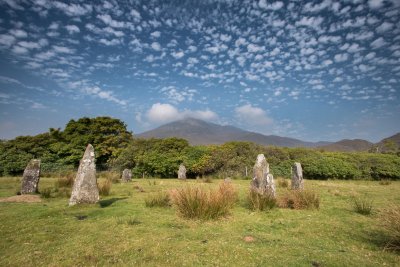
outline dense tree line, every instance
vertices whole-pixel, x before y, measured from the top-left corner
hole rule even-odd
[[[101,169],[111,169],[121,171],[125,168],[132,169],[135,177],[152,176],[169,178],[175,177],[178,166],[182,163],[186,166],[189,177],[208,175],[224,178],[247,177],[252,177],[252,167],[258,154],[264,153],[269,163],[272,173],[276,176],[291,177],[291,165],[295,162],[301,162],[305,178],[310,179],[400,179],[400,158],[397,154],[325,152],[314,149],[298,148],[285,148],[269,146],[263,146],[248,142],[229,142],[222,145],[196,146],[191,146],[186,140],[177,138],[155,139],[138,139],[133,137],[132,133],[128,132],[124,123],[119,120],[107,117],[83,118],[76,121],[70,120],[63,132],[59,129],[50,129],[48,133],[31,136],[18,137],[9,141],[1,141],[0,146],[0,174],[7,175],[21,175],[28,161],[33,158],[41,158],[43,171],[60,171],[77,168],[86,146],[89,142],[94,145],[96,152],[97,166]]]

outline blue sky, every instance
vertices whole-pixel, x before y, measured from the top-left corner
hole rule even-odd
[[[345,138],[360,138],[376,141],[400,131],[400,0],[296,1],[265,1],[212,0],[196,1],[96,1],[0,0],[0,138],[12,138],[19,135],[29,135],[45,132],[50,128],[64,127],[69,120],[87,116],[110,116],[122,119],[135,134],[171,121],[187,117],[194,117],[221,124],[227,124],[266,134],[273,134],[313,141],[324,140],[333,141]]]

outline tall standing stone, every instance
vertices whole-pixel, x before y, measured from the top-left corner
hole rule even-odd
[[[40,167],[41,161],[38,159],[32,159],[28,164],[24,171],[23,176],[23,178],[21,188],[21,194],[25,194],[38,193],[38,186],[40,178]]]
[[[96,173],[95,156],[93,145],[89,144],[86,149],[82,159],[81,159],[77,174],[75,179],[71,196],[69,203],[70,206],[81,203],[94,203],[98,202],[99,198],[99,193],[97,185]]]
[[[269,165],[266,160],[264,155],[262,154],[258,154],[256,162],[253,168],[253,178],[251,184],[251,190],[263,195],[268,195],[274,197],[275,197],[275,191],[276,193],[275,186],[273,176],[269,171]]]
[[[178,172],[178,179],[186,179],[186,169],[184,165],[182,164],[180,164]]]
[[[300,163],[296,162],[295,162],[292,167],[292,177],[291,188],[294,190],[301,190],[304,188],[303,177],[302,167]]]
[[[122,175],[122,182],[130,182],[132,178],[132,173],[130,169],[124,169]]]

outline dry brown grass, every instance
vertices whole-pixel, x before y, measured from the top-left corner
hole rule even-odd
[[[379,215],[379,219],[381,223],[382,228],[383,228],[387,235],[387,241],[386,245],[387,249],[400,250],[400,205],[396,205],[386,209],[382,211]]]
[[[278,201],[279,207],[283,208],[298,209],[318,209],[320,204],[320,199],[319,195],[315,192],[311,190],[288,190],[283,196],[278,199]]]
[[[248,207],[252,210],[256,210],[260,211],[269,210],[277,206],[277,201],[275,197],[270,195],[263,195],[253,190],[249,190],[249,192],[247,198],[247,203]]]
[[[230,210],[234,205],[237,200],[238,195],[237,192],[231,183],[227,182],[221,182],[217,190],[208,190],[200,186],[190,186],[179,189],[172,190],[170,193],[173,204],[175,205],[180,215],[185,218],[194,219],[201,219],[205,220],[210,219],[214,219],[228,215]]]
[[[112,181],[107,179],[107,180],[104,181],[98,184],[99,194],[102,196],[108,196],[110,193],[112,185]]]

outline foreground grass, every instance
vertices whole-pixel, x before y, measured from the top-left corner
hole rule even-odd
[[[400,204],[400,182],[393,182],[389,185],[382,185],[373,181],[306,181],[305,186],[318,192],[321,198],[320,210],[307,210],[273,209],[267,212],[254,212],[246,208],[245,200],[249,186],[249,180],[233,180],[232,182],[239,192],[239,201],[235,206],[230,216],[216,221],[200,221],[186,220],[178,217],[175,208],[149,208],[145,206],[145,198],[158,192],[195,184],[216,189],[218,183],[205,184],[196,181],[160,180],[135,180],[131,183],[123,184],[113,184],[109,196],[103,198],[99,204],[68,207],[68,198],[57,198],[43,199],[43,203],[0,203],[0,266],[91,266],[95,265],[144,266],[309,266],[318,264],[322,266],[394,266],[400,263],[400,255],[396,252],[384,250],[384,239],[377,220],[379,210],[391,204]],[[371,215],[365,216],[355,212],[351,201],[354,196],[364,196],[373,199],[374,207]],[[0,178],[0,197],[13,196],[19,185],[18,178]],[[39,188],[51,187],[56,179],[42,178]],[[278,188],[278,195],[287,189]],[[139,185],[145,192],[137,190]]]

